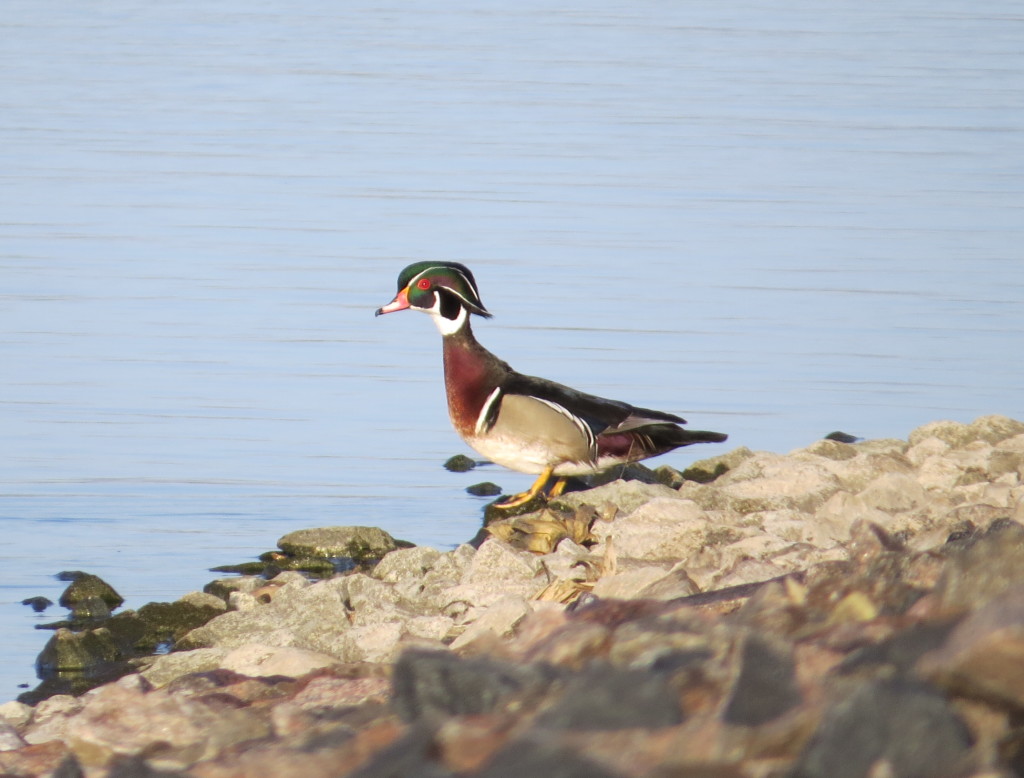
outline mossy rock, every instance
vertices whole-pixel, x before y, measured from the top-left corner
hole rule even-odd
[[[349,558],[360,564],[378,560],[388,553],[400,547],[411,547],[412,544],[397,541],[388,533],[378,527],[354,526],[336,526],[300,530],[287,534],[278,541],[278,547],[289,556],[300,558],[318,557],[325,558]]]
[[[98,598],[104,601],[112,610],[123,604],[124,600],[111,586],[97,576],[79,571],[62,572],[58,577],[62,580],[70,580],[71,584],[65,589],[58,602],[61,606],[74,609],[76,605],[91,598]]]
[[[175,602],[151,602],[139,608],[137,614],[145,629],[143,636],[135,642],[135,648],[140,651],[147,652],[153,651],[163,644],[173,644],[188,632],[205,624],[223,611],[211,606],[197,605],[179,600]]]
[[[444,467],[451,472],[467,472],[473,469],[477,466],[477,462],[473,459],[463,454],[459,454],[451,457],[444,463]]]
[[[65,629],[60,629],[53,635],[37,658],[37,665],[42,675],[58,672],[71,672],[90,673],[105,665],[125,659],[123,654],[112,634],[105,628],[75,632]]]

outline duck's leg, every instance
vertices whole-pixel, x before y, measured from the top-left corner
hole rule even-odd
[[[552,476],[554,467],[546,467],[528,491],[512,496],[506,501],[499,503],[495,503],[495,507],[503,509],[518,507],[528,502],[536,497],[543,489]]]
[[[560,476],[550,490],[548,494],[549,499],[559,497],[563,492],[567,484],[567,478],[561,477]]]

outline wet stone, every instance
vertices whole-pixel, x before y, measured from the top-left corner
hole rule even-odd
[[[54,603],[48,598],[41,596],[27,598],[22,600],[21,604],[32,607],[33,610],[38,613],[44,611]]]

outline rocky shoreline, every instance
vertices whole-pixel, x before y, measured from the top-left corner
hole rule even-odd
[[[914,430],[908,440],[822,441],[785,455],[737,449],[679,473],[667,468],[565,495],[554,504],[490,523],[487,539],[446,552],[400,544],[374,528],[330,528],[281,539],[281,550],[260,561],[273,574],[222,578],[166,607],[190,615],[168,631],[139,632],[156,612],[114,616],[92,631],[111,656],[128,645],[174,646],[169,653],[134,657],[131,673],[84,693],[0,705],[0,774],[7,776],[194,776],[201,778],[276,776],[486,776],[746,778],[877,778],[908,776],[1024,776],[1024,422],[989,415],[970,424],[936,422]],[[58,668],[85,630],[70,622],[53,636],[49,662]],[[61,602],[71,609],[112,607],[101,593]]]

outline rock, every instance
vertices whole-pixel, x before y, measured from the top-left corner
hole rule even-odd
[[[398,547],[396,540],[385,531],[375,527],[343,526],[296,530],[279,539],[277,545],[284,552],[295,557],[305,557],[350,558],[358,562],[379,559]]]
[[[67,695],[55,695],[38,703],[30,723],[21,733],[26,742],[34,744],[44,743],[48,741],[62,739],[66,730],[67,724],[83,707],[84,703],[81,699]]]
[[[845,436],[841,433],[831,433],[835,435],[843,436],[843,439],[839,437],[827,437],[802,450],[809,454],[837,461],[846,461],[857,457],[858,453],[856,447],[852,445],[857,439],[852,436]]]
[[[945,645],[923,657],[918,665],[921,672],[927,677],[959,694],[984,699],[1015,709],[1024,708],[1024,584],[1017,584],[1000,594],[983,607],[963,619],[951,632]]]
[[[6,752],[0,751],[0,774],[20,778],[33,778],[37,776],[46,776],[50,778],[80,778],[82,771],[74,772],[78,765],[70,755],[66,746],[58,741],[51,741]]]
[[[72,582],[65,590],[59,599],[59,605],[74,610],[76,606],[95,598],[104,602],[110,609],[114,609],[123,604],[124,600],[111,586],[97,576],[79,571],[60,573],[61,580],[71,580]]]
[[[833,704],[788,774],[788,778],[862,778],[882,774],[897,776],[945,776],[968,754],[972,740],[965,724],[935,688],[914,681],[897,679],[862,684],[853,693]]]
[[[108,630],[103,628],[74,632],[63,628],[56,631],[38,657],[37,663],[41,673],[71,672],[88,673],[98,672],[105,665],[119,661],[125,658]]]
[[[462,577],[459,586],[448,591],[452,599],[463,599],[476,606],[485,607],[507,594],[517,594],[523,597],[530,597],[544,587],[547,582],[543,572],[543,566],[537,557],[525,551],[518,551],[506,543],[491,538],[485,542],[476,553]]]
[[[935,438],[945,443],[952,448],[959,448],[977,439],[975,433],[965,424],[953,421],[934,421],[915,429],[908,435],[908,442],[912,447],[929,438]]]
[[[811,461],[764,453],[759,453],[747,459],[714,482],[723,505],[703,505],[707,508],[722,507],[742,513],[790,508],[807,512],[813,511],[841,488],[838,478],[824,465]]]
[[[220,667],[244,675],[253,677],[281,676],[299,678],[316,670],[339,664],[339,660],[332,656],[291,646],[287,647],[266,646],[259,644],[247,644],[227,652],[219,662]]]
[[[451,649],[457,650],[474,642],[484,636],[503,637],[510,635],[515,628],[531,611],[530,603],[519,595],[505,595],[483,610],[464,632],[451,643]]]
[[[617,481],[581,492],[572,492],[562,496],[552,503],[553,507],[561,506],[572,509],[585,504],[593,506],[602,514],[608,509],[623,514],[630,513],[651,500],[659,497],[679,499],[684,499],[677,491],[660,484],[646,484],[639,481]]]
[[[473,496],[490,497],[496,496],[502,493],[501,487],[491,482],[483,482],[467,486],[465,491]]]
[[[480,778],[521,778],[525,776],[544,776],[548,778],[622,778],[621,774],[606,768],[566,746],[550,738],[530,738],[511,742],[497,754],[491,762],[478,774]]]
[[[266,584],[266,580],[259,576],[242,576],[214,580],[204,586],[203,592],[217,597],[226,602],[232,592],[239,591],[250,593]]]
[[[612,544],[618,556],[638,559],[676,561],[689,558],[707,544],[711,524],[695,502],[674,497],[656,497],[633,511],[612,521],[596,521],[591,529],[592,534],[604,545]]]
[[[638,597],[640,592],[656,582],[666,577],[668,573],[663,567],[653,566],[644,566],[601,577],[595,584],[592,591],[595,596],[608,599],[630,599]]]
[[[592,569],[600,563],[600,559],[591,554],[587,549],[569,538],[565,538],[559,542],[553,552],[543,555],[540,559],[541,563],[548,576],[554,579],[581,581],[588,580],[591,576]]]
[[[345,661],[351,660],[344,651],[352,645],[345,637],[345,633],[350,627],[351,610],[346,604],[351,576],[325,580],[300,588],[289,585],[279,588],[278,593],[270,602],[247,611],[233,611],[222,614],[184,636],[178,643],[178,648],[185,650],[214,647],[229,649],[255,642],[273,646],[294,646],[329,654]]]
[[[521,703],[542,693],[554,677],[551,671],[537,665],[517,665],[483,657],[461,659],[447,651],[425,651],[412,649],[403,652],[393,668],[392,705],[404,721],[413,721],[451,715],[477,715],[493,712],[515,700]]]
[[[673,726],[684,721],[678,693],[664,674],[643,670],[625,670],[609,666],[595,666],[573,676],[565,682],[563,691],[554,702],[543,708],[536,723],[543,730],[555,729],[610,730],[641,727],[652,728]]]
[[[65,741],[84,767],[105,767],[117,756],[144,755],[159,767],[180,770],[231,745],[264,737],[269,734],[269,724],[253,711],[230,704],[215,696],[200,698],[181,698],[162,690],[147,692],[136,683],[118,683],[106,685],[89,699],[79,715],[69,721]]]
[[[22,728],[29,722],[33,714],[33,707],[16,701],[10,701],[0,705],[0,718],[1,718],[16,728]]]
[[[172,645],[185,634],[203,625],[213,618],[223,613],[225,609],[223,603],[218,606],[207,604],[197,605],[185,600],[169,603],[149,603],[140,607],[136,614],[146,628],[145,635],[134,644],[138,650],[151,652],[164,645]]]
[[[444,467],[451,472],[466,472],[473,469],[477,466],[477,462],[471,458],[462,454],[451,456],[444,464]]]
[[[393,583],[410,578],[421,580],[424,574],[430,570],[441,556],[440,552],[435,549],[424,546],[415,546],[411,548],[399,549],[390,552],[384,556],[372,572],[373,577],[388,583]]]
[[[800,705],[802,697],[796,682],[795,666],[790,652],[752,633],[744,640],[740,663],[740,671],[723,714],[725,723],[743,726],[758,726],[773,720]]]
[[[0,752],[16,750],[27,746],[26,742],[22,739],[15,726],[4,719],[0,717]]]
[[[21,604],[29,606],[36,612],[42,612],[54,603],[48,598],[41,596],[27,598],[22,600]]]
[[[881,476],[867,485],[859,495],[859,500],[864,506],[889,513],[905,512],[920,509],[928,499],[924,489],[914,477],[904,474],[892,473]]]
[[[178,651],[153,658],[141,672],[142,677],[151,685],[156,688],[164,687],[179,678],[186,675],[213,670],[221,666],[221,661],[228,650],[220,648],[201,648],[187,651]]]
[[[697,461],[682,472],[683,479],[699,483],[710,483],[725,473],[737,467],[744,461],[754,456],[754,452],[746,447],[740,447],[725,454]]]
[[[945,568],[935,588],[934,595],[938,609],[944,614],[957,614],[980,606],[1013,587],[1024,584],[1024,526],[1014,522],[994,522],[984,534],[976,538],[961,552],[953,556]]]
[[[969,425],[951,421],[938,421],[929,423],[912,431],[908,438],[912,447],[928,437],[935,437],[955,448],[962,448],[975,440],[982,440],[994,444],[1024,433],[1024,423],[1000,415],[991,415],[977,418]]]

